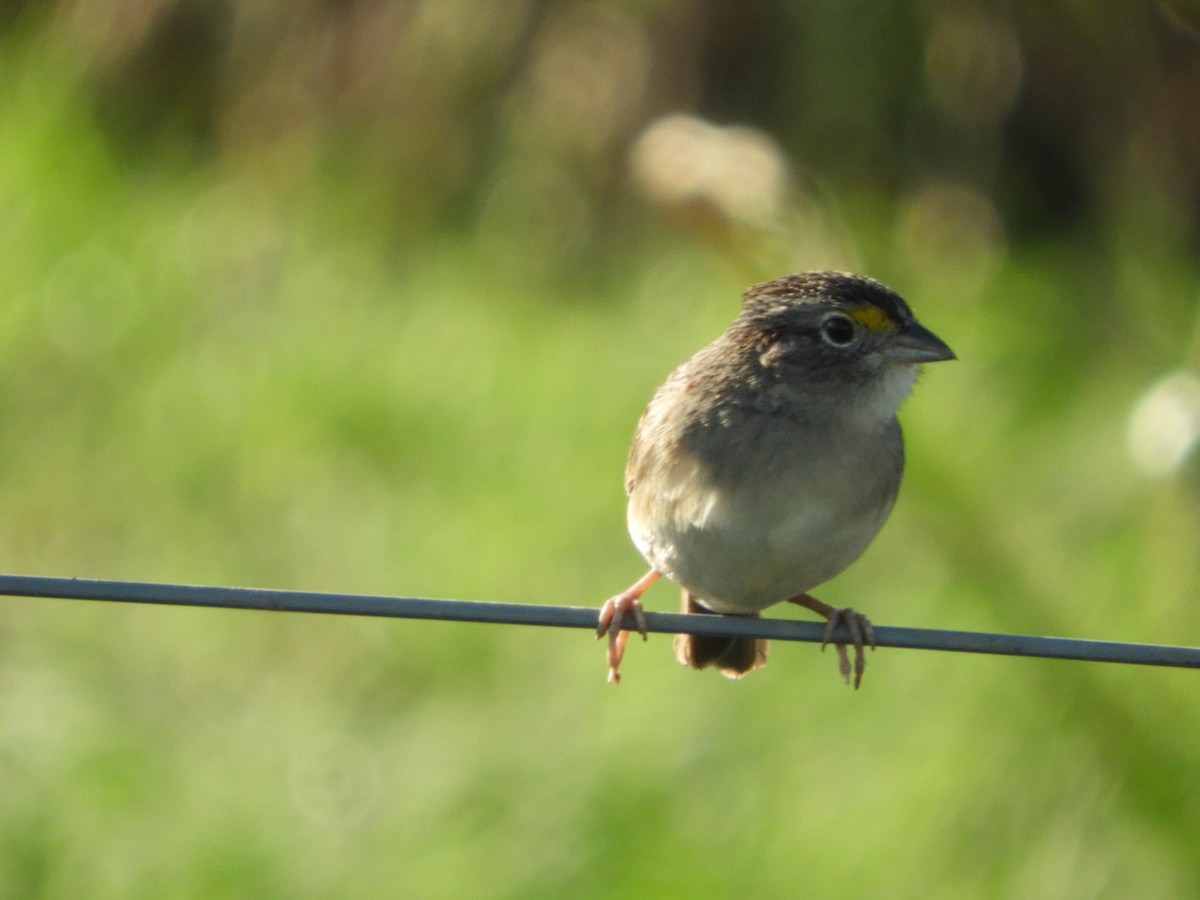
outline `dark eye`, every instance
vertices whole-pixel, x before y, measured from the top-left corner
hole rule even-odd
[[[844,348],[853,343],[857,335],[857,331],[854,322],[849,317],[839,313],[831,313],[820,323],[820,333],[822,338],[828,345],[839,348]]]

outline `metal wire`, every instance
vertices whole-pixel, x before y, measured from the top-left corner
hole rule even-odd
[[[278,590],[93,580],[38,576],[0,575],[0,595],[289,612],[312,613],[595,629],[598,608],[415,598]],[[874,626],[877,646],[1177,667],[1200,668],[1200,648],[1004,634],[880,626]],[[823,622],[708,615],[688,615],[647,611],[646,619],[649,632],[755,637],[820,643],[824,633]],[[849,635],[839,626],[833,638],[848,643]]]

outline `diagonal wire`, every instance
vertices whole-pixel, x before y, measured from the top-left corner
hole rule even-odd
[[[40,576],[0,575],[0,595],[254,610],[368,616],[595,629],[598,609],[548,605],[414,598],[282,590],[94,580]],[[1200,648],[991,633],[874,626],[877,646],[1163,666],[1200,668]],[[754,637],[820,643],[824,633],[824,622],[728,616],[647,612],[645,617],[650,632]],[[835,640],[849,643],[849,636],[841,626],[833,632]]]

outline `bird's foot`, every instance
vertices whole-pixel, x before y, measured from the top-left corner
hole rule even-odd
[[[855,657],[852,667],[846,644],[835,643],[839,664],[839,671],[844,681],[849,684],[852,671],[854,676],[853,685],[855,689],[859,688],[866,667],[864,647],[875,649],[876,641],[873,628],[868,618],[850,608],[835,608],[806,594],[802,594],[789,601],[810,609],[825,617],[827,621],[821,645],[822,652],[831,641],[835,628],[840,624],[845,626],[850,636],[850,644],[854,647]]]
[[[620,683],[619,667],[622,660],[629,635],[626,625],[633,624],[645,641],[648,636],[647,624],[640,598],[647,588],[660,577],[660,572],[653,570],[625,591],[607,600],[599,610],[597,638],[608,636],[607,657],[609,683]],[[633,620],[632,624],[627,621],[630,615]]]

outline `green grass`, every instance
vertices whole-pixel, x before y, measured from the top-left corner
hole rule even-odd
[[[768,669],[736,684],[679,668],[662,637],[632,644],[620,689],[605,685],[602,649],[584,633],[476,625],[378,621],[7,599],[0,614],[0,879],[5,897],[953,896],[1176,897],[1200,892],[1198,721],[1191,673],[901,651],[876,652],[858,694],[839,683],[832,656],[803,645],[775,646]],[[725,327],[746,277],[710,249],[662,236],[598,278],[553,278],[497,263],[495,247],[468,234],[430,234],[397,250],[355,212],[367,199],[319,180],[288,193],[216,170],[130,172],[113,161],[82,100],[66,87],[47,100],[15,62],[3,74],[14,99],[0,122],[4,302],[0,326],[0,568],[14,572],[594,605],[638,576],[642,564],[624,534],[621,477],[629,434],[649,394],[672,366]],[[863,250],[962,358],[929,370],[905,410],[910,470],[895,517],[866,557],[820,595],[894,624],[1196,644],[1197,531],[1195,480],[1143,481],[1127,460],[1123,433],[1132,406],[1150,383],[1187,359],[1196,270],[1183,254],[1140,276],[1138,240],[1100,266],[1105,244],[1013,246],[969,297],[953,274],[924,284],[882,231]],[[674,609],[674,590],[663,585],[648,597],[653,608]]]

